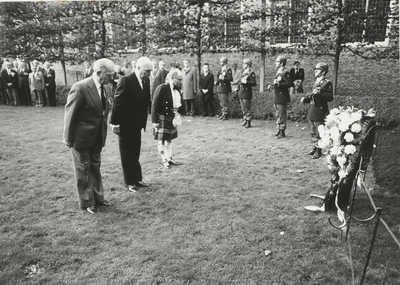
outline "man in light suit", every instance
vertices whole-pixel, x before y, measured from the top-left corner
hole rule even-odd
[[[92,76],[76,83],[72,86],[65,106],[64,129],[63,139],[65,144],[71,149],[73,159],[75,176],[79,202],[81,208],[92,214],[96,212],[99,205],[112,206],[111,202],[104,200],[104,192],[100,170],[101,160],[101,151],[105,144],[107,132],[107,118],[109,108],[103,86],[111,82],[111,77],[114,71],[114,63],[108,59],[103,58],[96,61],[93,66],[94,72]]]
[[[137,60],[135,70],[130,74],[122,77],[118,82],[114,97],[114,102],[110,122],[112,131],[119,136],[119,147],[124,179],[125,184],[130,192],[136,192],[138,187],[147,187],[150,185],[142,181],[142,169],[139,161],[141,145],[141,130],[146,128],[147,116],[147,112],[150,101],[150,82],[149,77],[152,70],[152,61],[146,57],[142,57]]]
[[[55,75],[55,71],[49,66],[51,66],[50,62],[46,61],[44,65],[45,67],[43,73],[45,80],[45,85],[49,103],[48,101],[49,106],[56,106],[56,90]],[[44,104],[46,104],[46,100],[44,100]]]
[[[185,103],[186,116],[187,115],[194,116],[195,100],[197,92],[198,84],[197,73],[196,68],[190,66],[190,63],[188,59],[186,59],[182,62],[184,63],[184,67],[182,71],[183,73],[182,96]]]

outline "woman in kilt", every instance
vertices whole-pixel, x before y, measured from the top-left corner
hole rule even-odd
[[[180,90],[182,85],[183,74],[178,68],[167,75],[166,83],[159,85],[156,89],[153,97],[151,115],[154,132],[154,136],[155,140],[158,140],[158,150],[162,159],[163,167],[169,169],[172,165],[176,165],[180,164],[173,160],[172,155],[172,140],[177,138],[177,127],[180,123],[180,117],[177,111],[181,104]]]

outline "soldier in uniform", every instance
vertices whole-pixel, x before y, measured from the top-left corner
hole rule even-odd
[[[252,86],[256,86],[256,82],[255,73],[251,70],[252,62],[247,58],[243,60],[243,69],[242,74],[238,88],[238,94],[240,102],[241,108],[243,114],[244,122],[242,125],[246,128],[251,128],[251,123],[252,115],[251,108],[252,90]]]
[[[307,154],[312,155],[312,159],[317,159],[321,157],[321,148],[318,147],[318,141],[320,137],[318,130],[319,126],[324,124],[325,117],[329,114],[329,111],[327,102],[331,102],[333,99],[333,92],[332,83],[324,77],[328,72],[329,68],[327,64],[323,62],[319,62],[315,67],[314,71],[316,79],[313,89],[312,93],[306,96],[301,98],[301,103],[310,103],[310,106],[308,110],[308,117],[309,127],[313,149]]]
[[[217,76],[217,82],[216,80],[215,84],[217,87],[217,92],[219,97],[220,103],[222,109],[221,112],[221,116],[217,117],[222,120],[227,120],[228,118],[228,113],[229,101],[228,96],[231,91],[232,91],[231,87],[231,83],[233,79],[232,74],[232,70],[228,67],[227,62],[228,64],[228,60],[226,57],[222,57],[220,60],[221,69],[218,71]]]
[[[275,61],[275,66],[277,70],[276,76],[272,85],[269,85],[268,88],[270,90],[274,89],[274,98],[273,96],[274,103],[274,107],[276,111],[277,119],[276,123],[278,129],[275,135],[278,139],[282,139],[286,136],[285,132],[287,124],[287,105],[290,101],[289,88],[294,86],[294,85],[290,77],[289,72],[285,68],[287,60],[285,56],[278,56]]]

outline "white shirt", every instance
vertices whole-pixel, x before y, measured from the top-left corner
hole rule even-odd
[[[135,70],[135,74],[137,78],[142,89],[143,91],[143,81],[141,77],[140,76],[140,70],[139,72],[136,68]]]
[[[97,74],[93,73],[93,80],[99,95],[99,96],[101,100],[101,85],[99,81],[99,76],[98,78]],[[104,86],[103,89],[104,91]]]
[[[179,109],[177,108],[181,107],[181,98],[180,94],[176,89],[175,91],[174,87],[172,83],[168,84],[170,85],[173,101],[173,108],[175,109]]]

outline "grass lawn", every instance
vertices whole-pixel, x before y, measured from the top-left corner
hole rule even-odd
[[[304,206],[318,204],[316,199],[308,197],[310,193],[325,194],[330,178],[325,159],[313,160],[303,154],[309,150],[309,136],[306,124],[289,122],[286,140],[278,140],[274,137],[275,125],[273,121],[254,121],[253,128],[246,130],[241,127],[238,120],[220,121],[214,118],[186,117],[173,144],[176,160],[184,164],[168,170],[163,168],[150,128],[142,137],[141,162],[145,180],[153,185],[133,195],[124,188],[117,139],[109,130],[106,146],[102,153],[102,171],[106,198],[116,205],[106,208],[102,207],[96,215],[91,215],[79,209],[74,182],[70,150],[62,144],[64,108],[0,107],[0,284],[277,284],[351,284],[352,277],[347,246],[339,231],[328,225],[328,216],[338,225],[335,213],[316,214],[304,211]],[[385,230],[381,227],[364,284],[396,285],[400,279],[399,250]],[[384,215],[395,233],[400,237],[400,217],[399,190],[383,184],[385,180],[381,167],[386,161],[373,161],[379,175],[367,181],[384,210]],[[351,239],[356,278],[359,282],[371,238],[372,224],[352,223]],[[365,195],[359,193],[355,213],[359,219],[372,214]],[[389,131],[381,135],[378,154],[393,156],[386,148]],[[399,169],[397,154],[390,169]],[[265,250],[273,252],[266,257]]]

